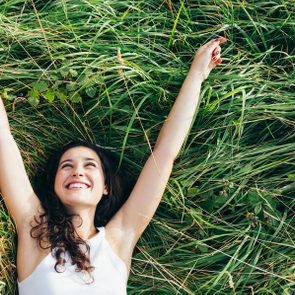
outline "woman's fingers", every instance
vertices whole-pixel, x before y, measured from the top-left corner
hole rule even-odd
[[[220,54],[218,54],[212,57],[212,61],[215,62],[219,59],[220,59]]]
[[[221,37],[217,39],[214,39],[210,41],[206,44],[205,45],[209,50],[213,50],[218,46],[219,46],[220,43],[223,43],[227,41],[227,39],[223,37]]]
[[[220,38],[213,39],[208,42],[205,44],[203,45],[208,47],[211,46],[213,44],[218,43],[216,42],[223,43],[227,41],[227,39],[223,37],[218,37]]]
[[[222,62],[222,58],[219,58],[216,62],[217,66],[218,65]]]
[[[220,51],[219,52],[221,51],[221,47],[218,45],[221,43],[223,43],[227,41],[226,38],[222,37],[219,38],[211,40],[202,46],[197,50],[197,53],[206,52],[212,54],[213,57],[213,52],[215,52],[214,55],[218,54],[218,52],[216,54],[216,51]]]
[[[220,54],[221,50],[221,48],[219,45],[213,50],[212,54],[212,58],[213,57],[217,55]]]
[[[222,60],[222,59],[223,58],[219,57],[216,59],[212,59],[208,66],[210,70],[214,69],[214,68],[220,64],[221,64]]]
[[[193,67],[198,69],[200,72],[204,73],[204,75],[205,79],[206,79],[212,69],[214,68],[222,62],[221,55],[220,57],[221,52],[221,48],[220,44],[226,42],[226,38],[222,37],[216,39],[214,39],[208,42],[199,48],[196,53],[194,58]]]
[[[217,57],[219,58],[213,61],[215,65],[219,65],[222,61],[222,58],[221,57]]]
[[[218,39],[220,43],[224,43],[228,41],[227,40],[225,37],[222,37],[218,38]]]
[[[227,41],[226,38],[222,37],[220,37],[220,38],[212,40],[208,46],[207,48],[211,53],[211,61],[216,65],[220,64],[222,60],[220,57],[221,50],[220,43],[223,43]]]
[[[221,42],[217,39],[214,39],[210,41],[209,42],[203,45],[203,47],[207,48],[211,48],[213,45],[213,47],[220,43]]]

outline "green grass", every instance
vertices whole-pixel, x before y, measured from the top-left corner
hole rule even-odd
[[[128,294],[294,294],[295,274],[294,220],[295,162],[294,124],[295,112],[295,40],[294,1],[134,1],[95,0],[26,1],[0,1],[0,92],[5,101],[13,134],[21,150],[29,176],[33,176],[38,166],[43,164],[47,154],[57,146],[75,137],[91,139],[111,149],[127,161],[134,174],[138,174],[176,97],[196,49],[202,44],[217,36],[226,36],[229,41],[223,47],[223,64],[212,72],[202,88],[201,101],[195,122],[176,162],[161,204],[154,218],[137,245],[132,262],[132,269],[128,285]],[[0,209],[0,294],[13,294],[15,287],[15,229],[1,201]],[[117,55],[120,47],[123,62]]]

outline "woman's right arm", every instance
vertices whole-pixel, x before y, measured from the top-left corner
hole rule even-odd
[[[20,152],[16,143],[11,133],[7,116],[2,99],[0,96],[0,190],[5,203],[16,225],[18,233],[21,233],[25,228],[27,230],[33,217],[37,213],[40,208],[40,202],[34,192],[26,172]]]

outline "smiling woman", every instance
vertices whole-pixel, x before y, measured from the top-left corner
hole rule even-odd
[[[20,153],[10,131],[4,107],[0,99],[0,188],[7,206],[17,226],[18,238],[17,268],[20,295],[45,294],[57,295],[68,293],[73,294],[125,294],[133,250],[138,240],[151,220],[160,202],[177,156],[189,129],[199,102],[199,95],[202,82],[206,79],[213,68],[221,63],[219,44],[225,42],[225,38],[217,38],[200,47],[196,54],[188,74],[170,113],[161,130],[154,148],[142,170],[132,190],[125,189],[127,183],[126,176],[122,174],[112,156],[102,149],[93,144],[77,141],[64,146],[48,163],[45,181],[34,191],[28,179]]]
[[[97,240],[97,235],[104,235],[105,226],[110,219],[124,203],[132,188],[132,181],[125,172],[123,183],[122,171],[118,170],[116,158],[108,152],[93,144],[78,140],[65,145],[62,149],[54,153],[45,166],[46,170],[43,176],[37,175],[39,187],[37,191],[43,209],[40,215],[36,217],[31,232],[31,237],[37,240],[40,248],[44,250],[37,267],[43,267],[49,258],[54,265],[55,272],[47,270],[54,277],[59,273],[63,273],[65,269],[72,268],[67,261],[71,261],[76,267],[72,274],[82,273],[85,282],[93,282],[93,288],[102,279],[97,264],[117,269],[119,264],[120,275],[127,276],[126,269],[129,269],[128,264],[118,257],[113,247],[109,247],[108,242],[103,239],[99,239],[100,245],[96,245],[97,249],[105,249],[104,257],[113,256],[111,263],[105,259],[104,263],[96,261],[102,254],[89,258],[90,248],[89,240]],[[37,293],[35,284],[33,290],[27,287],[32,278],[38,275],[34,272],[30,275],[24,274],[24,280],[19,282],[19,290],[28,289],[33,293]],[[44,286],[49,283],[43,278],[39,283]],[[51,251],[54,258],[47,256]],[[19,270],[19,281],[22,275]],[[104,248],[103,243],[107,244]]]
[[[80,216],[84,222],[87,216],[91,216],[90,220],[95,220],[89,226],[85,235],[86,220],[82,227],[75,229],[81,238],[87,239],[96,231],[95,227],[105,225],[108,221],[122,205],[130,192],[133,185],[133,180],[125,171],[123,180],[122,171],[118,169],[117,162],[115,156],[93,144],[79,140],[69,143],[60,150],[54,153],[45,166],[47,170],[40,174],[42,175],[41,179],[39,172],[34,183],[38,183],[37,194],[40,198],[43,208],[47,208],[44,213],[58,214],[61,208],[68,213],[70,218],[74,215]]]
[[[96,206],[99,202],[103,194],[106,195],[107,191],[105,185],[105,179],[98,155],[92,150],[90,148],[78,146],[70,149],[64,153],[59,163],[55,179],[55,186],[54,188],[56,193],[59,197],[63,204],[65,204],[71,212],[75,212],[79,208],[83,209],[90,205]]]

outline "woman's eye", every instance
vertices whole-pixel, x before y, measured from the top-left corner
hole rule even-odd
[[[85,165],[86,166],[91,166],[96,167],[95,163],[92,163],[90,162]]]
[[[72,165],[70,164],[65,164],[64,165],[63,164],[61,168],[63,168],[61,169],[68,167],[72,167]]]

